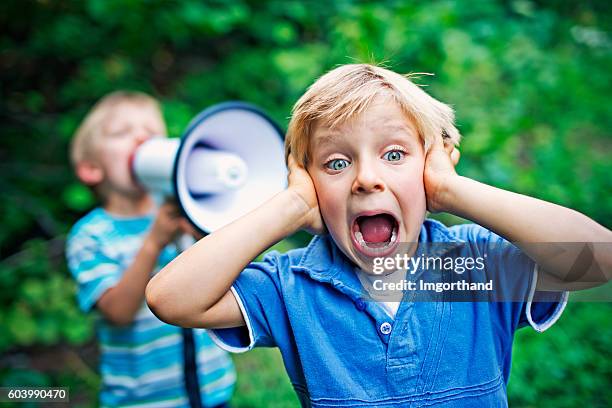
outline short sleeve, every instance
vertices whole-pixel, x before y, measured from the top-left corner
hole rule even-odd
[[[287,266],[278,252],[274,251],[265,256],[262,262],[254,262],[250,264],[242,272],[232,286],[231,290],[236,299],[246,323],[243,327],[209,330],[210,337],[223,349],[236,353],[244,352],[258,346],[271,347],[276,345],[275,337],[281,332],[286,330],[287,322],[284,304],[282,300],[279,276],[279,269]]]
[[[545,292],[536,290],[538,268],[537,264],[517,247],[503,238],[480,226],[473,224],[459,226],[453,228],[460,237],[469,243],[480,256],[484,256],[486,260],[487,278],[493,280],[496,288],[495,297],[496,302],[492,303],[492,308],[496,313],[500,324],[507,325],[510,332],[522,327],[529,325],[538,332],[542,332],[552,326],[559,318],[567,304],[568,292]]]
[[[543,332],[553,325],[560,317],[564,310],[567,304],[569,295],[568,291],[558,292],[546,292],[536,291],[536,287],[538,279],[539,268],[536,264],[533,270],[528,297],[520,316],[519,327],[523,327],[529,325],[535,330],[539,332]]]
[[[80,308],[85,312],[90,311],[105,291],[117,284],[121,278],[122,270],[119,263],[105,255],[98,239],[94,236],[82,232],[78,232],[70,236],[67,241],[66,252],[68,267],[70,271],[77,283],[77,300]]]

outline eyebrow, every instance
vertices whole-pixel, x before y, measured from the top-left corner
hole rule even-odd
[[[321,133],[317,134],[313,141],[316,145],[323,146],[325,145],[334,143],[335,139],[342,133],[338,131],[326,128],[325,130],[321,131]]]

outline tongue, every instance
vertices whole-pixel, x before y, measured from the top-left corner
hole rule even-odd
[[[359,220],[359,225],[364,241],[371,243],[377,243],[389,241],[391,237],[393,228],[392,221],[388,215],[377,215],[373,216],[361,217]]]

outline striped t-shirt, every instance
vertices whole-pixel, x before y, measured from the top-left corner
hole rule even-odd
[[[129,326],[119,327],[107,321],[100,313],[96,313],[96,330],[100,348],[100,370],[102,378],[101,406],[164,407],[189,407],[185,385],[183,347],[183,336],[180,328],[166,324],[157,319],[144,302],[133,321]],[[67,257],[69,269],[78,283],[78,303],[82,310],[90,311],[104,292],[118,283],[124,271],[128,268],[142,244],[145,235],[152,224],[154,217],[121,218],[111,215],[101,208],[97,208],[78,221],[72,229],[67,242]],[[204,406],[214,406],[230,400],[235,381],[235,371],[230,357],[212,342],[205,330],[197,329],[193,331],[201,399]],[[159,258],[156,272],[176,255],[176,249],[170,244],[163,251]]]

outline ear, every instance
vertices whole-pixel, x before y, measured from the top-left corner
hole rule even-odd
[[[76,166],[76,174],[80,181],[87,185],[96,185],[103,181],[104,176],[104,172],[102,168],[97,164],[91,161],[80,161]]]

